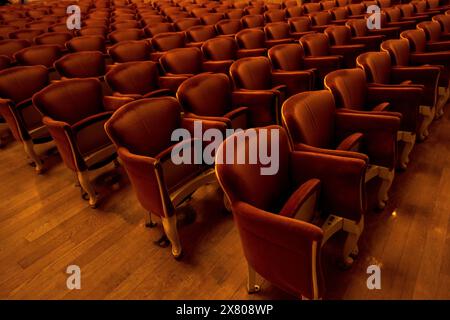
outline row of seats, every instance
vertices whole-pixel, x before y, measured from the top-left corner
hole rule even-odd
[[[257,28],[242,30],[261,41],[249,40],[249,47],[243,48],[237,35],[208,39],[202,45],[168,50],[153,62],[151,55],[135,61],[126,60],[106,68],[104,50],[69,53],[53,63],[62,77],[53,81],[49,75],[53,64],[9,67],[0,72],[0,112],[17,140],[22,142],[27,154],[40,172],[44,165],[32,147],[34,143],[54,141],[66,166],[76,174],[79,185],[92,207],[98,204],[98,197],[89,179],[89,172],[116,161],[118,155],[126,170],[140,203],[150,214],[149,226],[153,226],[152,215],[160,217],[174,256],[180,259],[182,248],[176,225],[175,209],[200,186],[218,179],[225,194],[226,205],[232,209],[249,266],[249,292],[256,292],[255,272],[287,291],[299,296],[318,298],[323,297],[324,285],[320,267],[320,248],[336,231],[343,230],[349,234],[342,253],[343,264],[350,266],[358,252],[357,242],[363,229],[366,206],[365,183],[377,177],[383,181],[377,195],[378,206],[384,209],[396,167],[406,168],[417,136],[421,141],[427,137],[431,121],[442,114],[449,95],[450,53],[448,46],[447,16],[437,10],[424,21],[395,28],[399,39],[389,30],[368,30],[364,18],[347,20],[345,24],[328,26],[321,32],[308,32],[298,37],[289,32],[276,39],[266,39],[267,27],[271,25],[290,26],[284,22],[265,24],[266,32]],[[173,142],[170,137],[175,129],[184,128],[193,134],[196,121],[201,121],[204,130],[214,128],[218,130],[258,128],[257,132],[267,136],[268,148],[274,143],[278,143],[280,165],[277,174],[265,176],[260,173],[265,164],[248,164],[216,163],[214,168],[209,164],[174,164],[171,151],[183,145],[195,147],[194,141]],[[258,138],[238,139],[250,131],[243,131],[228,138],[219,148],[216,157],[221,160],[233,138],[235,151],[249,153]],[[134,4],[126,0],[89,3],[86,15],[101,11],[102,6],[118,8],[119,3],[127,7],[145,9],[150,4]],[[168,0],[153,2],[151,10],[176,7],[179,3]],[[97,60],[96,67],[87,67],[81,62]],[[85,74],[102,66],[99,74]],[[272,142],[272,131],[279,138]],[[125,48],[124,55],[135,51]],[[108,51],[113,58],[114,46]],[[73,62],[77,55],[84,59]],[[106,90],[99,77],[108,85]]]

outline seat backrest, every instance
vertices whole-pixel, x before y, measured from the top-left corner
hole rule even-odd
[[[191,112],[197,115],[206,116],[223,116],[230,110],[231,102],[231,97],[232,87],[228,76],[220,73],[212,74],[207,74],[203,73],[192,77],[183,82],[178,89],[177,93],[177,97],[185,111]]]
[[[430,21],[426,22],[422,22],[417,25],[417,29],[421,29],[425,32],[427,40],[434,42],[435,41],[440,41],[441,35],[441,26],[439,22],[435,21]]]
[[[231,65],[230,69],[230,73],[232,77],[235,87],[238,88],[254,90],[266,90],[272,88],[271,73],[272,67],[269,59],[265,57],[251,57],[247,58],[243,58],[236,61]]]
[[[27,66],[36,65],[42,65],[46,67],[52,67],[54,62],[61,57],[62,54],[60,45],[36,45],[34,46],[25,48],[19,51],[14,54],[14,58],[19,64]]]
[[[195,47],[189,47],[187,48],[180,48],[171,50],[167,52],[160,58],[160,62],[165,72],[169,73],[178,74],[197,74],[202,72],[202,63],[203,57],[200,49]]]
[[[166,22],[164,23],[158,23],[147,25],[144,29],[145,32],[147,36],[152,37],[160,33],[174,32],[176,30],[172,27],[174,26],[170,23]]]
[[[350,27],[353,36],[360,37],[366,36],[368,35],[367,24],[365,19],[350,19],[346,22],[346,26]]]
[[[93,78],[87,79],[71,79],[55,82],[45,88],[33,96],[33,102],[43,115],[48,116],[54,120],[65,122],[72,125],[88,117],[104,111],[102,99],[102,88],[100,80]]]
[[[235,19],[231,20],[230,19],[226,19],[218,22],[215,26],[218,33],[222,35],[235,34],[241,30],[242,29],[242,25],[240,21],[240,20]]]
[[[244,8],[244,13],[247,15],[262,15],[264,12],[264,7],[260,6],[246,6],[248,7]]]
[[[192,27],[197,25],[201,25],[201,20],[198,18],[183,18],[174,22],[174,26],[175,30],[180,31],[184,31]]]
[[[386,40],[381,43],[381,50],[387,52],[391,56],[391,60],[393,65],[400,66],[409,66],[409,56],[410,52],[409,45],[409,41],[406,39],[396,39],[394,40]]]
[[[10,33],[9,36],[12,39],[22,39],[30,41],[33,41],[34,38],[39,35],[45,32],[43,31],[45,30],[37,29],[19,29],[21,30],[17,30]]]
[[[220,183],[233,205],[238,202],[245,202],[257,208],[271,212],[278,212],[280,208],[283,204],[290,192],[291,183],[289,175],[289,165],[290,149],[288,137],[284,129],[278,126],[268,126],[270,127],[252,129],[238,132],[226,139],[219,147],[216,158],[216,170]],[[250,159],[251,155],[250,152],[254,152],[254,146],[258,144],[258,140],[267,138],[267,150],[271,150],[273,144],[277,144],[279,159],[279,169],[277,173],[273,175],[261,175],[261,168],[264,166],[258,158],[255,164],[248,161],[244,164],[238,163],[237,158]],[[272,130],[277,130],[279,138],[272,142]],[[235,153],[232,155],[226,154],[231,150]],[[217,159],[226,159],[227,161],[217,161]],[[265,135],[258,137],[261,134]]]
[[[282,112],[283,125],[286,129],[293,144],[297,144],[301,143],[320,148],[333,148],[335,121],[335,104],[333,94],[327,90],[321,90],[299,93],[289,98],[283,103]]]
[[[117,43],[121,41],[132,40],[140,40],[144,38],[144,34],[143,30],[139,29],[135,28],[137,29],[131,29],[117,30],[112,32],[108,34],[108,37],[112,43]]]
[[[119,64],[110,70],[105,76],[106,81],[113,91],[125,94],[139,94],[143,95],[157,89],[158,87],[158,80],[159,76],[157,63],[150,61],[137,61],[133,62],[127,62]]]
[[[368,52],[362,54],[358,56],[356,61],[358,66],[362,68],[365,72],[367,78],[369,82],[381,84],[390,84],[391,64],[391,59],[389,53],[385,52]]]
[[[38,45],[51,44],[55,44],[64,47],[65,43],[71,39],[72,38],[72,34],[68,32],[50,32],[38,36],[34,38],[34,42]]]
[[[321,26],[326,25],[331,23],[331,14],[328,12],[314,12],[309,15],[312,21],[312,25],[319,26]]]
[[[347,10],[348,10],[350,15],[358,15],[365,14],[365,7],[363,4],[359,3],[360,4],[350,4],[346,6]]]
[[[93,36],[82,36],[73,38],[66,43],[66,47],[70,52],[93,51],[99,51],[103,53],[106,51],[105,39],[101,36],[91,35]]]
[[[340,26],[333,26],[327,27],[324,31],[324,32],[328,37],[329,38],[332,45],[346,45],[351,44],[351,39],[352,37],[350,28],[346,26],[338,25]]]
[[[303,15],[303,8],[299,6],[292,6],[294,7],[290,7],[286,8],[286,16],[291,18],[294,17],[299,17]]]
[[[337,108],[345,108],[359,110],[364,110],[365,106],[367,89],[367,85],[365,73],[362,69],[358,68],[352,69],[343,69],[334,71],[327,74],[324,80],[325,87],[333,93]]]
[[[264,19],[263,15],[247,15],[242,18],[241,17],[241,22],[245,29],[246,28],[254,28],[263,27],[264,25]]]
[[[259,29],[243,29],[236,34],[236,40],[239,47],[243,49],[251,49],[264,48],[265,46],[265,34],[263,30]]]
[[[450,15],[446,15],[440,14],[442,15],[436,15],[433,17],[433,21],[437,21],[439,22],[441,26],[441,30],[446,33],[450,33]]]
[[[229,9],[225,14],[225,15],[227,19],[241,19],[244,15],[244,13],[242,9]]]
[[[17,104],[18,103],[31,98],[34,94],[44,88],[49,82],[47,68],[39,65],[34,66],[23,66],[13,67],[0,71],[0,96],[5,99],[10,99]]]
[[[304,52],[302,46],[299,44],[291,43],[293,44],[280,44],[273,47],[269,49],[268,54],[270,60],[274,68],[286,71],[298,71],[303,69],[303,64]]]
[[[338,7],[334,8],[329,11],[331,14],[333,19],[336,20],[342,20],[347,19],[349,15],[347,10],[345,8],[341,7]]]
[[[119,30],[134,29],[138,29],[141,27],[139,22],[135,20],[122,20],[124,21],[119,21],[111,24],[110,26],[111,30]]]
[[[54,65],[59,74],[63,77],[70,78],[78,78],[99,77],[105,74],[106,68],[106,64],[104,56],[101,52],[97,51],[84,51],[68,54],[56,61]]]
[[[219,61],[220,60],[236,60],[238,47],[236,42],[234,38],[228,37],[217,37],[212,39],[205,41],[202,47],[202,51],[206,59],[211,60]]]
[[[430,10],[434,9],[439,8],[440,4],[440,0],[426,0],[427,3]]]
[[[295,32],[301,32],[310,31],[311,29],[311,20],[307,17],[297,17],[293,18],[290,18],[288,21],[292,31]]]
[[[125,62],[136,61],[141,61],[150,60],[151,51],[151,47],[147,40],[138,40],[134,41],[133,40],[129,41],[123,41],[116,44],[109,48],[108,52],[113,61],[121,63]]]
[[[111,139],[118,148],[126,148],[129,152],[140,156],[155,157],[172,144],[171,139],[172,132],[176,129],[180,127],[181,119],[181,107],[178,101],[172,97],[158,97],[160,98],[142,99],[129,103],[117,110],[105,126],[107,133]],[[160,125],[164,122],[164,126]]]
[[[400,10],[403,17],[410,17],[414,16],[414,6],[410,3],[406,4],[398,5],[398,7]]]
[[[377,0],[378,5],[382,8],[392,7],[390,6],[392,5],[391,2],[393,1],[389,0]]]
[[[30,46],[31,46],[31,42],[27,40],[19,39],[7,39],[5,40],[0,40],[0,55],[5,55],[9,57],[10,58],[12,58],[14,54],[15,53],[21,50]]]
[[[330,50],[328,37],[322,33],[315,33],[313,34],[308,34],[300,38],[300,42],[305,52],[306,56],[325,56],[329,55]]]
[[[325,0],[320,2],[321,6],[321,10],[330,10],[336,7],[336,2],[333,0]]]
[[[89,26],[87,27],[82,27],[78,32],[79,35],[82,36],[87,36],[92,35],[101,36],[105,38],[106,38],[108,31],[106,27],[102,26],[95,26],[91,27]]]
[[[401,19],[401,12],[400,8],[396,7],[391,7],[389,8],[382,9],[386,14],[388,18],[389,22],[399,22]]]
[[[202,42],[215,37],[216,35],[215,27],[212,25],[203,25],[201,26],[196,26],[192,27],[187,30],[188,39],[193,42]]]
[[[315,2],[317,3],[306,3],[302,5],[303,9],[304,12],[310,14],[310,13],[319,12],[322,10],[321,6],[319,2]]]
[[[285,11],[281,9],[276,9],[274,10],[266,11],[264,14],[264,16],[267,22],[281,22],[285,21]]]
[[[424,30],[418,29],[414,29],[416,30],[407,30],[402,32],[400,36],[403,39],[407,39],[409,42],[411,52],[415,52],[420,53],[426,52],[426,36]]]
[[[205,25],[214,25],[221,20],[225,19],[224,18],[224,14],[222,13],[217,12],[215,13],[210,13],[202,16],[201,19],[202,23]]]
[[[264,29],[267,39],[283,39],[290,38],[290,27],[288,23],[284,22],[272,22],[274,23],[269,23],[265,25]]]
[[[176,48],[180,48],[185,47],[186,43],[186,37],[184,32],[171,32],[167,33],[162,33],[158,34],[152,38],[151,42],[153,47],[156,51],[162,51],[162,52],[170,50]]]

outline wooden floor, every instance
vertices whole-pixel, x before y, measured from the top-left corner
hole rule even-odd
[[[160,237],[160,229],[146,229],[144,225],[145,213],[139,205],[126,178],[122,178],[120,190],[112,190],[108,185],[105,173],[101,173],[96,181],[96,188],[102,197],[101,207],[94,211],[81,199],[70,171],[65,168],[57,154],[49,154],[44,163],[49,169],[43,176],[37,176],[26,162],[20,144],[13,142],[0,151],[0,294],[1,299],[281,299],[293,299],[261,278],[262,290],[258,295],[247,295],[245,288],[246,278],[246,266],[232,217],[222,207],[222,195],[217,185],[205,186],[196,193],[190,203],[180,210],[179,215],[184,222],[179,231],[185,252],[183,260],[178,262],[171,257],[170,250],[157,247],[152,242]],[[392,188],[389,206],[381,213],[372,211],[367,214],[365,229],[360,242],[360,256],[351,270],[343,271],[336,266],[334,252],[340,241],[339,235],[324,249],[324,268],[327,290],[325,299],[450,299],[450,107],[445,116],[433,124],[429,140],[415,146],[408,171],[398,173]],[[81,290],[67,290],[65,269],[73,263],[81,268]],[[367,290],[367,266],[378,263],[381,267],[382,290]]]

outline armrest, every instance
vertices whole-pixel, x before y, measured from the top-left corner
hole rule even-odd
[[[401,117],[397,116],[368,114],[364,113],[350,113],[343,111],[336,111],[336,125],[337,135],[344,137],[351,133],[358,132],[364,135],[363,143],[362,147],[365,152],[370,158],[370,163],[390,168],[395,167],[396,155],[397,133],[400,128]]]
[[[123,105],[133,101],[135,100],[134,98],[126,96],[104,96],[103,99],[103,105],[105,110],[110,111],[114,111],[116,110]]]
[[[358,152],[359,147],[362,143],[362,142],[364,135],[361,133],[357,132],[357,133],[350,134],[349,136],[342,140],[340,144],[337,146],[337,150],[352,151]]]
[[[164,88],[165,89],[158,89],[148,93],[144,95],[143,94],[143,98],[145,98],[158,97],[171,95],[172,92],[168,89]]]
[[[303,183],[311,179],[319,179],[321,182],[321,199],[319,203],[323,212],[340,216],[358,222],[364,213],[366,207],[365,200],[365,174],[367,165],[366,161],[349,157],[345,157],[316,153],[300,151],[293,151],[291,155],[290,167],[293,178],[297,183]]]
[[[279,215],[292,218],[303,221],[310,222],[314,212],[304,212],[308,209],[315,209],[316,205],[314,202],[313,208],[304,208],[304,206],[311,198],[311,196],[316,195],[320,192],[320,180],[316,179],[312,179],[307,181],[298,187],[296,191],[291,195],[280,211]]]
[[[251,126],[263,126],[277,122],[280,110],[280,105],[279,101],[281,93],[276,90],[250,90],[240,89],[232,92],[232,104],[235,106],[245,106],[249,108]]]
[[[411,62],[415,63],[416,64],[436,64],[449,65],[450,63],[450,51],[447,51],[443,52],[437,52],[415,53],[411,53],[410,56]]]
[[[380,112],[389,111],[390,105],[388,102],[382,102],[384,103],[380,103],[373,108],[372,110],[375,111]]]
[[[69,124],[61,121],[57,121],[50,118],[51,117],[43,116],[43,122],[47,127],[49,131],[57,146],[60,155],[64,162],[67,167],[73,171],[81,170],[79,171],[86,170],[86,166],[79,153],[80,152],[72,152],[78,150],[71,147],[76,145],[75,140],[73,135]]]
[[[205,131],[209,129],[217,129],[221,131],[223,133],[225,133],[227,126],[224,122],[220,121],[208,120],[200,120],[197,118],[193,118],[183,117],[181,124],[181,127],[188,130],[191,134],[191,136],[195,136],[194,133],[194,126],[196,122],[201,121],[203,131]]]
[[[369,157],[368,159],[367,155],[358,152],[342,150],[331,149],[327,149],[315,147],[306,144],[300,143],[298,143],[294,145],[294,150],[297,151],[303,151],[308,152],[319,153],[329,155],[339,156],[353,158],[362,160],[368,162]]]
[[[357,44],[374,45],[374,43],[380,43],[387,37],[384,35],[373,35],[369,36],[353,37],[351,39],[351,42]]]
[[[208,61],[204,61],[203,64],[203,70],[208,72],[219,73],[223,73],[228,74],[228,72],[229,68],[234,61],[235,60],[228,60],[214,61],[210,60]]]
[[[435,42],[428,42],[426,45],[427,52],[428,51],[437,52],[442,51],[446,51],[450,50],[450,41],[439,41]]]
[[[244,114],[248,113],[248,111],[249,111],[247,107],[238,107],[234,109],[225,114],[224,117],[225,117],[232,120]]]
[[[144,97],[140,94],[127,94],[118,92],[114,92],[113,95],[113,97],[122,98],[129,98],[134,100],[141,99]]]
[[[383,35],[390,38],[398,38],[401,30],[400,29],[399,27],[383,27],[385,28],[377,29],[371,29],[367,32],[370,34],[375,35]]]
[[[314,74],[309,71],[272,71],[272,82],[275,84],[281,84],[286,85],[287,89],[288,96],[305,91],[312,90],[314,82]]]
[[[165,75],[167,76],[161,76],[159,79],[159,87],[162,88],[170,90],[174,95],[177,91],[178,87],[180,86],[182,82],[189,78],[188,76],[176,75],[178,76],[169,76]]]
[[[330,53],[333,55],[338,55],[353,54],[355,55],[359,53],[367,47],[363,44],[354,44],[352,45],[334,45],[330,47]]]
[[[308,68],[315,68],[320,69],[324,67],[330,68],[328,67],[340,68],[343,58],[344,57],[340,55],[336,55],[334,56],[312,57],[305,57],[304,59],[305,67]]]
[[[251,267],[259,274],[281,288],[291,288],[294,280],[298,291],[304,296],[311,299],[321,297],[323,293],[323,281],[320,260],[320,249],[323,236],[323,231],[318,227],[306,222],[282,216],[265,211],[243,202],[232,203],[233,213],[240,235],[246,259]],[[316,274],[317,278],[312,277],[311,274]],[[317,287],[317,293],[312,289]],[[314,264],[316,269],[311,269]]]
[[[225,123],[228,126],[226,127],[231,127],[231,120],[228,118],[224,116],[205,116],[199,115],[189,112],[184,112],[184,117],[192,119],[195,119],[200,121],[205,120],[221,122]]]
[[[95,123],[100,121],[104,121],[108,119],[112,116],[113,112],[114,111],[107,111],[100,113],[93,115],[92,115],[77,122],[71,126],[72,130],[75,132],[79,131]]]
[[[414,84],[424,85],[424,104],[434,106],[436,98],[436,89],[438,85],[439,81],[440,72],[440,68],[436,66],[422,66],[420,67],[392,67],[391,72],[392,79],[396,83],[402,83],[409,80]]]
[[[240,49],[237,51],[237,55],[238,59],[241,58],[250,57],[261,56],[265,56],[267,51],[267,49],[265,48],[260,48],[256,49]]]
[[[266,40],[266,47],[268,47],[269,48],[279,44],[286,44],[293,43],[295,40],[292,38],[286,38],[284,39],[278,39]]]
[[[182,140],[168,147],[157,155],[155,156],[155,160],[163,162],[167,161],[167,160],[171,159],[173,149],[178,149],[182,150],[188,146],[191,148],[195,149],[195,141],[202,141],[198,138],[194,138],[192,139],[188,139]],[[193,157],[194,153],[193,151],[189,154]],[[194,163],[193,159],[192,157],[191,161],[192,165]]]

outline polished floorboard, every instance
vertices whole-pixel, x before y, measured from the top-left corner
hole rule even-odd
[[[180,234],[185,254],[181,261],[173,260],[169,248],[160,248],[152,243],[161,236],[161,225],[153,229],[144,228],[146,213],[139,205],[122,170],[119,188],[111,188],[107,177],[114,169],[112,165],[96,173],[95,187],[102,199],[100,207],[95,210],[89,208],[74,185],[73,174],[64,167],[58,155],[42,145],[37,150],[45,155],[45,164],[48,169],[43,175],[37,176],[25,160],[21,145],[11,141],[0,153],[0,299],[295,299],[260,278],[261,293],[250,295],[246,293],[246,267],[237,231],[233,224],[232,216],[222,207],[222,195],[217,184],[204,186],[194,194],[192,200],[179,210]],[[360,241],[360,254],[352,268],[344,272],[336,265],[336,256],[343,237],[338,235],[324,248],[323,263],[327,290],[324,299],[450,299],[450,105],[446,114],[432,125],[429,139],[415,146],[407,172],[398,172],[391,190],[389,204],[383,212],[371,210],[367,213],[365,229]],[[66,288],[66,267],[77,264],[81,269],[81,290],[71,290]],[[369,290],[366,285],[368,265],[376,264],[381,267],[381,290]]]

